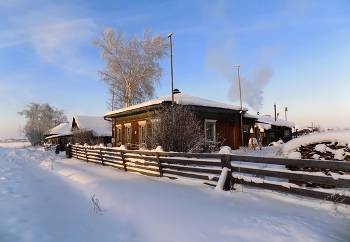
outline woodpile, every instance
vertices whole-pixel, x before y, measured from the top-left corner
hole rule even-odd
[[[350,153],[350,149],[349,149],[348,145],[344,146],[342,145],[338,145],[337,141],[336,143],[328,142],[322,142],[324,143],[310,144],[306,146],[301,146],[298,151],[302,154],[302,159],[314,159],[315,154],[320,156],[319,159],[330,160],[338,160],[334,158],[334,153],[329,150],[335,151],[341,149],[343,149],[345,153],[346,152]],[[323,144],[327,146],[328,149],[324,152],[316,151],[315,146],[321,144]],[[350,155],[346,155],[343,160],[350,161]]]
[[[336,142],[323,142],[321,143],[317,143],[299,147],[296,151],[301,153],[302,160],[303,159],[329,160],[335,161],[339,161],[338,157],[335,155],[337,150],[343,150],[344,154],[343,159],[339,162],[343,162],[345,161],[350,162],[350,149],[348,145],[344,146],[345,145],[340,145]],[[345,174],[350,175],[350,171],[344,172],[339,170],[327,169],[315,168],[305,167],[287,166],[287,168],[293,171],[317,172],[321,172],[331,177],[331,173],[337,173],[342,175]],[[330,188],[334,188],[334,186],[316,183],[306,183],[301,181],[291,180],[289,182],[299,185],[304,185],[307,187],[315,187]],[[320,151],[316,146],[320,145],[320,144],[325,146],[326,148],[324,151]]]

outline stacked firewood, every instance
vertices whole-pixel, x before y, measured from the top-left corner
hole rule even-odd
[[[343,149],[345,153],[346,152],[350,152],[348,145],[344,146],[345,145],[340,145],[339,146],[337,142],[331,143],[333,142],[322,142],[324,143],[310,144],[305,146],[301,146],[297,151],[298,151],[302,154],[302,159],[314,159],[314,154],[319,155],[319,159],[330,160],[338,160],[334,158],[334,153],[328,150],[324,152],[320,152],[315,149],[316,145],[320,144],[324,144],[325,145],[330,149],[336,151],[334,150]],[[346,155],[343,160],[350,161],[350,155]]]
[[[301,153],[302,159],[308,159],[327,160],[337,161],[339,160],[335,157],[335,152],[331,152],[341,149],[345,150],[344,151],[345,155],[343,159],[345,161],[350,162],[350,149],[348,145],[344,146],[345,145],[340,145],[336,142],[332,143],[333,142],[323,142],[321,143],[311,144],[304,146],[299,147],[296,151]],[[350,173],[349,171],[345,172],[337,170],[329,169],[314,168],[306,167],[287,166],[287,168],[293,171],[319,172],[321,172],[327,175],[330,175],[330,173],[337,173],[342,175],[345,174],[349,175]],[[291,180],[289,182],[299,185],[305,185],[308,187],[334,188],[334,186],[316,183],[306,183],[301,181]],[[320,144],[323,144],[327,146],[327,149],[323,152],[318,151],[315,147]]]

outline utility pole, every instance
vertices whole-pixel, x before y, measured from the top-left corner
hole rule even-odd
[[[173,33],[172,31],[168,36],[169,39],[170,37],[170,52],[171,68],[171,87],[172,103],[172,107],[174,104],[174,99],[173,84],[173,70],[172,55],[172,39],[171,37]]]
[[[275,121],[277,121],[276,112],[276,104],[274,104],[274,113]]]
[[[288,109],[289,108],[285,107],[285,119],[287,122],[287,113]]]
[[[239,86],[240,102],[240,112],[241,116],[240,114],[241,124],[241,137],[242,147],[244,147],[244,143],[243,130],[243,113],[242,102],[241,85],[239,71],[240,65],[235,65],[237,66],[233,66],[236,67],[238,70],[238,82]]]

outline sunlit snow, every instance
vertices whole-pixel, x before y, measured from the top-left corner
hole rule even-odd
[[[24,148],[24,142],[10,147],[0,147],[0,241],[143,241],[155,242],[172,241],[294,241],[350,241],[350,209],[343,204],[335,208],[332,202],[279,193],[266,190],[243,187],[236,183],[234,191],[220,191],[214,192],[214,188],[203,184],[202,181],[183,178],[173,180],[166,178],[153,178],[75,159],[67,159],[63,153],[57,155],[52,151],[46,151],[42,149]],[[268,154],[272,155],[277,147],[264,147],[262,151],[249,151],[252,155]],[[95,213],[91,196],[98,199],[102,214]]]

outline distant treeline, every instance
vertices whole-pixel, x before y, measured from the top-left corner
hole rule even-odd
[[[29,142],[29,140],[27,139],[0,139],[1,144],[2,143],[13,142]]]

